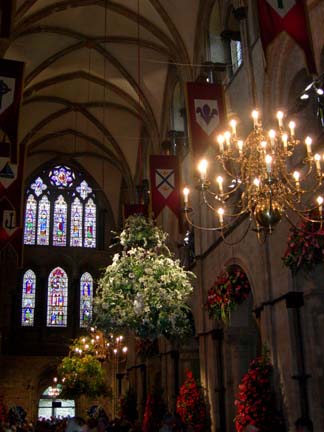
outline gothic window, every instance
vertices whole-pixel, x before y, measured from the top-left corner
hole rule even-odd
[[[22,297],[22,305],[21,326],[34,326],[35,297],[36,285],[36,277],[35,273],[31,270],[27,270],[24,274],[23,278]]]
[[[85,206],[85,226],[84,241],[84,245],[85,247],[94,248],[96,243],[96,207],[92,199],[90,197]]]
[[[70,246],[79,247],[83,246],[82,245],[82,238],[83,216],[83,208],[79,198],[75,198],[72,204],[71,209],[71,218],[70,241]]]
[[[63,269],[59,267],[53,269],[49,276],[48,281],[47,314],[47,327],[67,327],[67,313],[68,291],[68,279],[67,275]]]
[[[30,195],[27,200],[26,205],[25,218],[24,241],[25,244],[35,245],[36,224],[36,221],[37,203],[33,195]]]
[[[87,327],[92,317],[92,311],[93,289],[93,279],[91,275],[86,271],[80,278],[80,327]]]
[[[45,169],[32,181],[27,189],[24,230],[24,244],[29,245],[69,247],[80,247],[95,248],[97,241],[96,231],[97,217],[96,198],[92,188],[83,177],[81,172],[75,172],[69,167],[65,165],[57,165],[49,169]]]
[[[67,205],[62,195],[61,194],[55,202],[54,207],[54,212],[53,235],[53,246],[66,246],[66,237],[67,215]]]

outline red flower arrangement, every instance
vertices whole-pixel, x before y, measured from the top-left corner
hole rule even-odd
[[[220,319],[226,322],[229,318],[232,310],[233,310],[247,298],[250,292],[250,285],[246,275],[239,267],[234,267],[227,271],[223,272],[217,279],[212,287],[208,291],[206,307],[207,307],[210,318]]]
[[[307,272],[311,271],[314,266],[324,261],[324,229],[320,229],[319,224],[307,221],[308,222],[303,222],[297,227],[290,228],[290,235],[289,233],[287,248],[282,259],[285,265],[290,268],[293,273],[297,273],[300,269],[307,273]]]
[[[192,372],[190,370],[186,370],[186,379],[180,389],[179,395],[177,399],[176,410],[182,421],[187,427],[191,427],[192,432],[207,432],[210,428],[210,421],[204,395],[201,387],[198,386]]]
[[[266,354],[253,360],[250,364],[249,370],[243,377],[239,387],[239,392],[236,397],[235,403],[236,407],[236,416],[234,420],[237,432],[241,432],[245,431],[248,425],[252,425],[257,428],[261,432],[265,432],[280,431],[283,423],[275,408],[275,396],[272,387],[271,382],[273,371],[273,367],[270,362],[268,354]]]
[[[162,390],[158,387],[153,389],[153,390],[148,396],[146,402],[145,410],[143,420],[142,428],[142,432],[155,432],[159,430],[162,425],[163,416],[168,411],[162,397]]]

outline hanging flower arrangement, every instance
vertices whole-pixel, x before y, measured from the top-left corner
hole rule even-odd
[[[204,395],[201,387],[197,383],[191,371],[186,369],[186,379],[180,389],[179,395],[177,399],[176,407],[176,411],[184,424],[194,432],[205,432],[210,430],[210,421]]]
[[[284,264],[295,274],[300,270],[304,271],[306,273],[310,272],[314,267],[317,264],[324,262],[324,229],[319,229],[319,224],[307,221],[303,221],[298,227],[291,227],[289,233],[286,250],[282,259]]]
[[[243,376],[235,402],[236,408],[235,426],[237,432],[241,432],[245,431],[247,426],[251,425],[263,432],[279,431],[282,425],[282,417],[279,416],[275,408],[275,396],[272,387],[272,383],[273,367],[270,362],[268,353],[253,360],[250,364],[248,372]]]
[[[134,331],[136,335],[142,338],[154,339],[160,335],[164,335],[168,338],[182,338],[192,333],[192,326],[187,301],[193,289],[190,280],[193,274],[184,270],[178,260],[173,259],[164,243],[166,237],[160,230],[153,226],[152,222],[147,223],[143,217],[138,216],[126,221],[126,233],[122,232],[120,236],[126,250],[114,256],[112,264],[107,267],[104,274],[100,280],[96,298],[94,300],[94,308],[97,326],[106,331],[121,331],[126,328]],[[148,240],[144,240],[142,229],[147,234]],[[160,253],[160,249],[164,251],[164,254]],[[138,246],[139,242],[143,246]]]
[[[229,271],[225,271],[217,278],[213,286],[208,291],[206,306],[210,317],[216,319],[220,319],[225,322],[229,320],[232,311],[247,298],[250,292],[250,285],[246,274],[238,267],[232,267]]]
[[[84,344],[85,337],[80,337],[74,341],[70,348],[68,356],[63,358],[58,368],[58,374],[61,379],[62,385],[62,392],[60,393],[60,397],[68,399],[73,399],[81,395],[84,395],[93,398],[100,396],[106,396],[110,393],[106,385],[105,375],[102,363],[97,358],[90,340],[89,339],[89,344]]]

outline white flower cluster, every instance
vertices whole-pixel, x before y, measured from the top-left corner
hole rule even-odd
[[[162,335],[169,337],[182,337],[191,332],[192,326],[190,319],[189,307],[187,301],[193,289],[190,280],[192,273],[185,271],[181,266],[178,260],[174,260],[169,256],[158,254],[153,250],[148,250],[142,247],[137,247],[115,255],[112,264],[108,266],[100,282],[97,296],[95,300],[95,311],[97,316],[98,326],[106,330],[130,328],[139,336],[152,338]]]

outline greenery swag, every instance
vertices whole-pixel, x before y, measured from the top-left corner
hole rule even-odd
[[[124,247],[124,251],[115,254],[112,264],[107,267],[104,274],[100,280],[97,295],[94,301],[94,308],[97,326],[105,331],[131,329],[139,337],[153,339],[161,335],[171,338],[183,338],[192,332],[192,323],[190,317],[190,311],[187,301],[192,290],[190,279],[193,275],[181,267],[179,261],[173,258],[165,244],[166,235],[150,221],[141,216],[133,216],[127,219],[124,231],[119,236],[121,243]]]

